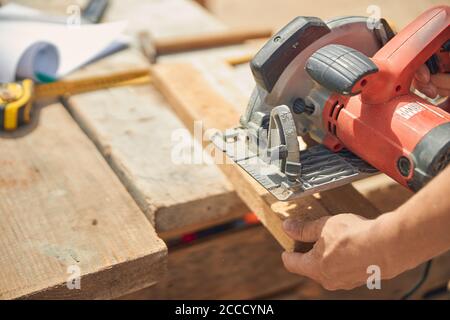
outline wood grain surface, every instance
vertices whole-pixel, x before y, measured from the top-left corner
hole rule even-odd
[[[183,124],[172,111],[167,103],[156,89],[149,85],[109,89],[71,97],[67,102],[68,108],[80,125],[94,142],[161,236],[165,238],[172,237],[234,219],[249,211],[236,194],[232,186],[215,166],[202,163],[180,163],[172,158],[175,135],[185,133],[187,143],[193,147],[196,143],[187,132]],[[149,31],[157,39],[161,39],[224,30],[225,26],[195,3],[183,0],[153,1],[113,1],[105,17],[107,21],[129,19],[128,33],[133,34],[141,30]],[[105,74],[113,70],[120,71],[149,66],[142,54],[134,47],[97,62],[72,75],[73,78]],[[173,58],[183,59],[183,52]],[[231,55],[240,51],[232,48]],[[170,12],[180,12],[172,16]]]
[[[1,135],[0,140],[0,222],[0,298],[50,298],[55,299],[78,298],[113,298],[153,284],[165,273],[166,246],[157,236],[153,228],[94,146],[79,128],[61,104],[51,104],[40,111],[39,122],[33,130],[21,136]],[[79,268],[81,290],[68,290],[66,283],[72,273],[71,268]]]
[[[284,269],[281,260],[281,248],[263,226],[256,226],[237,231],[232,231],[199,241],[191,245],[170,251],[168,263],[170,270],[165,281],[154,286],[123,297],[125,299],[251,299],[265,296],[294,287],[306,280],[289,273]]]

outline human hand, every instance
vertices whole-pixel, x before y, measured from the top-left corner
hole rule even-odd
[[[386,233],[379,229],[377,220],[369,220],[355,214],[340,214],[333,216],[327,216],[317,220],[308,222],[301,222],[297,220],[286,220],[283,224],[283,228],[288,235],[295,240],[305,242],[315,242],[313,247],[308,253],[284,252],[282,256],[283,263],[288,271],[311,278],[321,284],[326,290],[352,289],[366,283],[369,276],[366,269],[373,264],[380,267],[382,278],[391,278],[402,271],[393,269],[388,257],[389,232]]]
[[[439,73],[432,75],[426,65],[422,65],[417,71],[413,80],[413,86],[418,90],[430,98],[434,98],[438,95],[442,97],[446,97],[450,96],[450,74],[446,73]]]

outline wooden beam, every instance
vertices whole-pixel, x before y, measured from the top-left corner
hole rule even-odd
[[[229,221],[241,216],[249,210],[236,194],[232,186],[215,166],[200,164],[174,164],[171,159],[172,143],[172,133],[184,130],[184,126],[158,91],[151,86],[131,86],[119,88],[114,88],[72,96],[66,102],[67,108],[107,161],[153,225],[160,236],[166,238],[174,237],[220,223]],[[146,1],[136,0],[122,1],[114,0],[105,14],[105,20],[128,20],[131,34],[143,30],[150,31],[156,40],[172,39],[176,37],[192,36],[204,33],[219,33],[228,30],[226,26],[196,4],[185,0],[166,1],[150,0]],[[149,64],[139,51],[133,47],[102,59],[79,70],[70,75],[68,79],[74,79],[97,76],[139,68],[148,68]],[[214,55],[232,58],[227,61],[234,64],[239,63],[248,58],[249,53],[255,51],[254,45],[247,45],[219,48],[165,56],[160,59],[188,59],[188,55]],[[40,0],[27,1],[28,4],[39,8],[48,6],[48,1]],[[66,5],[61,1],[52,8],[65,12]],[[179,15],[167,14],[174,11],[183,13]]]
[[[171,63],[155,65],[152,69],[155,85],[165,96],[175,111],[188,128],[193,132],[194,121],[202,121],[204,131],[212,128],[222,130],[238,125],[239,114],[236,108],[215,90],[202,73],[191,64]],[[351,197],[358,203],[345,199],[357,193],[351,186],[345,187],[345,191],[332,196],[333,201],[329,201],[329,205],[325,206],[318,200],[313,197],[309,197],[287,202],[280,202],[270,195],[256,182],[238,166],[233,164],[219,164],[219,167],[235,188],[238,194],[248,207],[256,213],[262,222],[286,250],[305,250],[304,244],[296,243],[282,231],[282,221],[288,217],[296,217],[307,220],[316,219],[322,216],[335,213],[336,204],[346,201],[349,210],[363,206],[369,208],[369,216],[376,212],[374,208],[365,198],[358,196]]]
[[[34,127],[27,127],[28,132],[20,131],[0,137],[0,238],[0,299],[27,298],[76,299],[113,298],[152,285],[164,275],[167,250],[165,244],[157,237],[153,228],[94,146],[79,128],[61,104],[46,105],[35,117]],[[81,289],[68,290],[66,283],[72,271],[75,275],[79,272]]]
[[[348,184],[341,187],[325,191],[315,195],[314,196],[331,214],[348,213],[358,214],[370,219],[376,218],[381,213],[372,202],[367,198],[355,189],[352,185]]]
[[[280,249],[268,233],[261,227],[247,229],[214,236],[173,250],[169,256],[170,272],[165,280],[152,287],[123,297],[127,299],[147,299],[182,298],[201,299],[210,294],[210,298],[224,299],[253,298],[286,299],[398,299],[418,281],[423,271],[423,265],[402,274],[393,279],[383,280],[381,290],[370,290],[364,286],[348,291],[341,290],[334,292],[327,291],[314,281],[291,275],[286,275],[280,263]],[[382,205],[391,210],[398,204],[398,195],[405,188],[383,176],[376,176],[358,182],[358,187],[368,193],[374,206]],[[450,270],[448,266],[450,258],[450,252],[434,259],[428,278],[422,287],[414,294],[413,299],[420,298],[429,291],[444,286],[450,277]],[[334,210],[345,212],[351,209],[358,213],[367,211],[367,206],[361,206],[361,212],[355,207],[347,205],[348,201],[340,201],[334,206]],[[319,201],[331,207],[332,194],[321,193]],[[258,262],[264,260],[264,268],[260,270]],[[267,269],[270,268],[272,277],[267,277]],[[246,239],[246,245],[242,247],[242,239]],[[202,264],[192,263],[202,259]],[[210,267],[221,264],[219,269]],[[389,189],[389,193],[384,192],[384,188]],[[434,295],[430,298],[436,298],[440,296]],[[192,293],[189,298],[187,291]]]
[[[272,294],[295,287],[307,279],[289,273],[284,268],[280,257],[282,249],[263,226],[254,226],[243,230],[237,230],[215,235],[169,251],[168,264],[169,270],[166,279],[154,286],[123,297],[123,299],[140,299],[144,300],[165,299],[252,299]]]

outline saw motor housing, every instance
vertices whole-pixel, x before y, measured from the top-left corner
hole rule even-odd
[[[436,61],[436,53],[445,58],[450,36],[450,7],[441,6],[426,11],[396,36],[383,18],[375,27],[365,17],[344,17],[325,22],[315,17],[298,17],[272,37],[253,59],[251,67],[257,85],[239,127],[228,130],[223,137],[216,136],[214,141],[233,160],[280,200],[286,200],[339,186],[381,171],[416,192],[450,162],[450,114],[410,91],[411,83],[417,69],[432,58]],[[301,151],[299,139],[308,135],[319,144]],[[447,60],[439,64],[442,73],[448,64]]]

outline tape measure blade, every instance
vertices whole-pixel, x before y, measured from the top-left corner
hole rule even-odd
[[[36,86],[35,95],[35,99],[54,97],[58,96],[69,95],[114,87],[128,85],[149,83],[151,80],[150,74],[148,69],[139,69],[137,70],[127,71],[104,76],[96,76],[75,80],[60,81],[46,84],[41,84]]]

